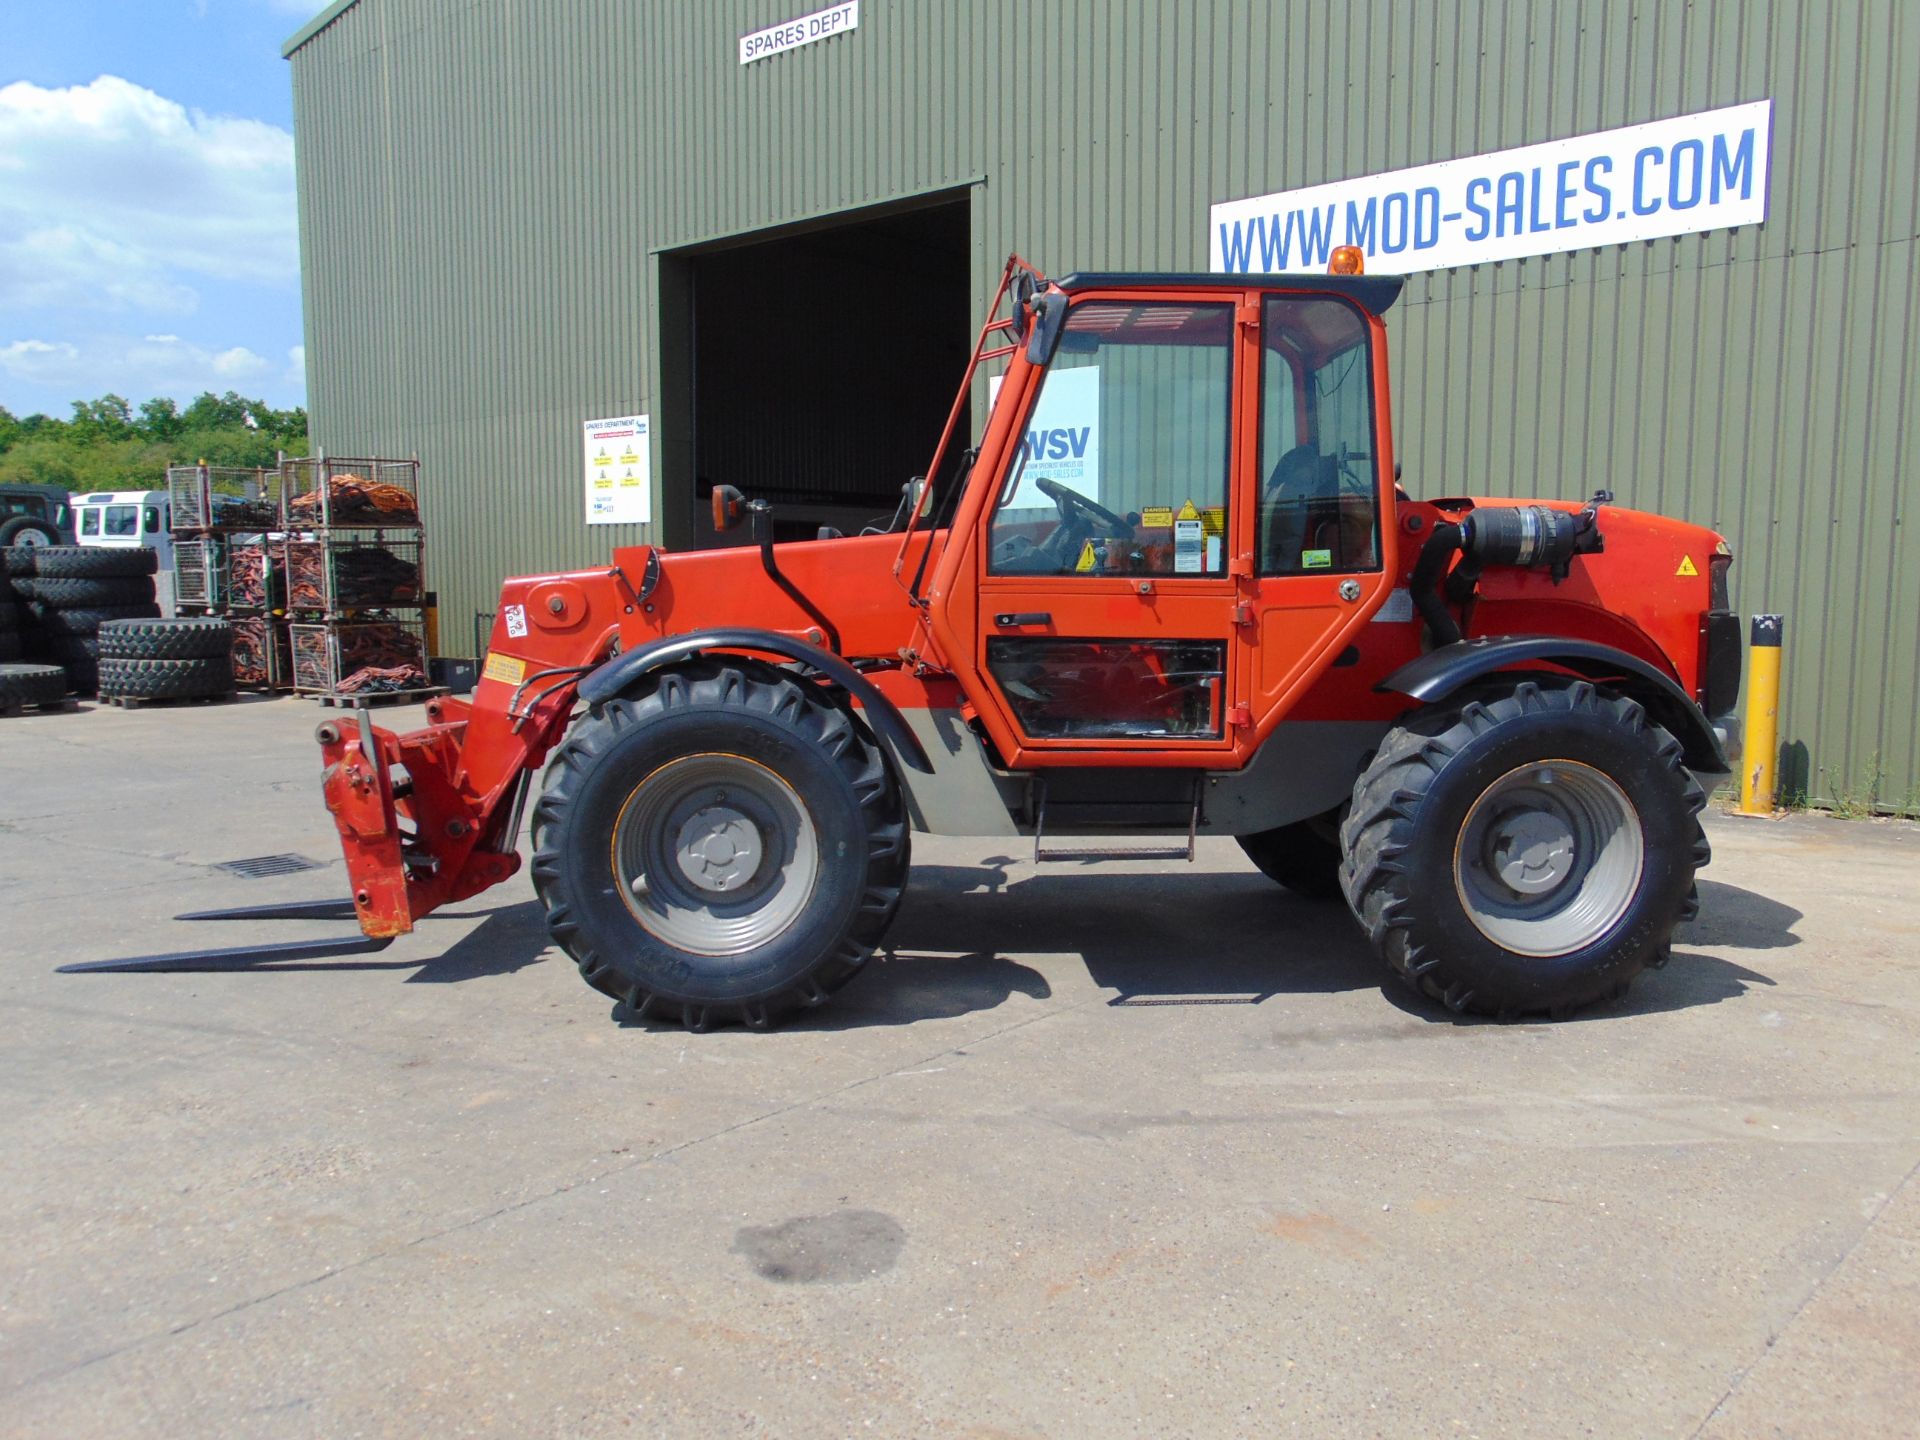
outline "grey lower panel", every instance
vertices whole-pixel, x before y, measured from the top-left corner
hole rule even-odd
[[[1024,792],[1025,780],[1011,779],[1005,796],[978,739],[955,710],[903,710],[903,714],[923,746],[934,768],[931,775],[916,773],[904,766],[898,767],[913,828],[923,832],[950,835],[1013,836],[1022,833],[1009,809],[1009,795],[1016,801]]]
[[[1270,829],[1332,810],[1350,799],[1357,778],[1392,726],[1384,722],[1302,722],[1282,722],[1243,771],[1209,775],[1200,827],[1201,833],[1246,834]]]
[[[1330,811],[1349,799],[1355,781],[1390,726],[1372,722],[1284,722],[1243,771],[1202,773],[1200,833],[1246,835]],[[935,834],[1003,837],[1031,834],[1033,774],[995,771],[977,738],[955,711],[907,710],[904,715],[934,763],[931,776],[899,770],[913,828]],[[1134,799],[1147,789],[1165,789],[1164,783],[1180,772],[1119,769],[1071,771],[1075,799],[1090,800],[1103,791],[1112,800]],[[1057,797],[1049,812],[1049,834],[1083,831],[1070,817],[1072,810]],[[1186,827],[1185,816],[1160,825],[1128,826],[1129,833],[1182,833]]]

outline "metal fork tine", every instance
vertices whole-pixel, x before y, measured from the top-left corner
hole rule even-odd
[[[355,906],[351,899],[328,899],[321,900],[291,901],[179,914],[173,918],[182,921],[315,918],[352,920],[356,918]]]
[[[354,936],[325,939],[301,940],[67,964],[56,968],[56,973],[205,972],[239,970],[276,962],[378,952],[391,944],[391,937]]]

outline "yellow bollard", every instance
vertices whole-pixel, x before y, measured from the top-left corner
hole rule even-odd
[[[437,600],[437,592],[425,592],[423,599],[423,628],[426,653],[430,659],[440,655]]]
[[[1751,624],[1742,756],[1740,812],[1749,815],[1770,815],[1775,808],[1778,750],[1778,713],[1783,617],[1776,615],[1756,615]]]

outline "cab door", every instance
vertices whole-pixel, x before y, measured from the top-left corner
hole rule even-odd
[[[1395,529],[1381,520],[1394,514],[1393,474],[1383,326],[1378,319],[1345,295],[1304,291],[1262,295],[1257,356],[1258,432],[1253,455],[1253,537],[1248,594],[1255,623],[1244,633],[1245,691],[1253,717],[1253,742],[1264,738],[1337,658],[1364,637],[1364,629],[1389,598],[1397,564]]]
[[[1248,675],[1237,648],[1235,555],[1251,548],[1251,512],[1235,515],[1235,479],[1252,461],[1238,437],[1251,433],[1240,412],[1250,399],[1248,296],[1233,289],[1202,293],[1133,290],[1077,295],[1068,313],[1057,349],[1031,400],[989,514],[979,556],[975,661],[993,710],[988,729],[1010,736],[1013,763],[1123,763],[1128,752],[1150,752],[1158,763],[1220,763],[1233,748]]]

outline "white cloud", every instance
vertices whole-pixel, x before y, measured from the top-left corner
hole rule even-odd
[[[243,346],[236,346],[213,355],[210,360],[214,372],[229,381],[244,381],[262,377],[271,372],[271,365],[264,357]]]
[[[52,343],[36,339],[17,340],[0,349],[0,370],[15,378],[44,383],[62,383],[78,373],[80,353],[76,346],[63,342]]]
[[[248,389],[275,377],[275,365],[265,357],[242,345],[213,351],[172,334],[160,333],[138,336],[106,336],[82,345],[38,339],[17,340],[0,347],[0,373],[29,384],[84,386],[87,394],[115,392],[136,400],[163,393],[185,398],[209,390]]]
[[[86,85],[51,90],[23,81],[0,87],[0,303],[11,309],[84,309],[186,314],[197,302],[193,279],[297,285],[298,263],[292,135],[279,127],[255,120],[205,115],[116,76],[103,76]]]

